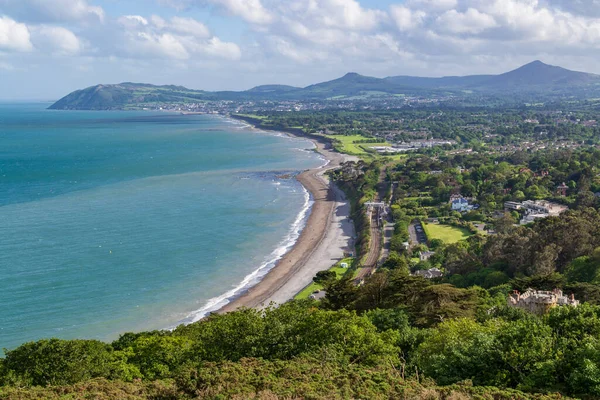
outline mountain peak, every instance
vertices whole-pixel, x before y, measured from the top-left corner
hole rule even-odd
[[[539,60],[535,60],[516,69],[517,70],[534,70],[555,69],[563,69],[560,67],[558,67],[547,64]]]
[[[529,63],[524,66],[537,66],[535,67],[544,66],[550,66],[539,60],[535,60],[535,61]]]
[[[350,72],[346,74],[342,77],[345,78],[353,78],[360,77],[361,75],[355,72]]]

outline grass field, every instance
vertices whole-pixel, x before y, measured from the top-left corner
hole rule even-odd
[[[368,148],[378,146],[389,146],[389,143],[384,142],[376,143],[354,143],[352,142],[365,140],[369,139],[363,136],[357,135],[346,136],[344,135],[325,135],[329,138],[336,140],[338,144],[335,149],[343,153],[351,155],[360,156],[373,156],[375,155],[367,151]]]
[[[323,289],[323,287],[313,282],[296,295],[295,299],[301,300],[304,299],[308,299],[310,295],[316,291]],[[348,268],[341,268],[339,265],[344,262],[351,266],[354,258],[348,258],[341,261],[334,266],[330,270],[335,272],[339,280],[348,270]]]
[[[450,244],[458,242],[466,239],[473,235],[466,229],[447,225],[435,224],[424,224],[424,228],[426,233],[429,240],[436,239],[440,239],[445,243]]]
[[[233,115],[242,117],[246,117],[261,120],[267,120],[268,118],[267,116],[263,116],[252,114],[233,114]]]

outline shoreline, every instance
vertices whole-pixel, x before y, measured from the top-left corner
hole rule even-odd
[[[325,172],[338,167],[342,162],[353,158],[333,151],[324,143],[316,138],[278,130],[271,130],[257,127],[247,120],[231,118],[248,123],[254,129],[281,133],[310,140],[315,144],[317,152],[323,156],[327,162],[325,165],[301,172],[296,178],[310,194],[313,204],[309,211],[308,219],[297,240],[291,248],[262,278],[259,282],[233,298],[215,313],[224,313],[234,311],[240,308],[254,308],[267,306],[271,303],[281,304],[291,299],[309,284],[316,273],[329,268],[343,258],[344,252],[353,246],[354,234],[354,223],[349,220],[350,208],[342,191],[327,179]]]

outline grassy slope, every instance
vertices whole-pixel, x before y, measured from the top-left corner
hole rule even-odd
[[[424,228],[426,233],[429,240],[436,239],[441,239],[444,243],[451,244],[466,239],[472,235],[467,229],[455,227],[447,225],[433,224],[424,224]]]

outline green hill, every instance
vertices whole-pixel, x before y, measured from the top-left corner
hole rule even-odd
[[[467,96],[471,93],[477,95],[502,96],[523,95],[538,99],[544,96],[600,97],[600,75],[577,72],[535,61],[512,71],[498,75],[478,75],[459,77],[428,78],[405,76],[396,76],[384,78],[367,77],[353,72],[337,79],[308,86],[304,88],[282,85],[262,85],[246,91],[228,91],[212,92],[188,89],[180,86],[156,86],[147,84],[125,83],[110,85],[99,85],[76,91],[59,100],[49,108],[53,109],[85,109],[89,110],[139,108],[159,103],[179,102],[184,103],[203,101],[226,100],[240,101],[247,100],[315,100],[387,97],[394,97],[399,95],[420,96],[442,95]]]
[[[53,104],[49,109],[76,110],[96,110],[119,109],[127,108],[131,106],[140,106],[157,102],[165,102],[198,101],[207,97],[206,92],[190,90],[180,86],[158,86],[146,84],[130,83],[122,83],[114,85],[98,85],[73,92]]]

